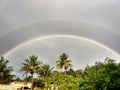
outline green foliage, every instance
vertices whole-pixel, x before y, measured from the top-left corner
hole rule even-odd
[[[32,84],[31,89],[33,85],[33,78],[35,77],[33,77],[36,72],[37,74],[37,72],[39,69],[42,63],[43,62],[38,61],[37,59],[38,57],[34,55],[30,56],[28,59],[27,58],[23,64],[22,62],[23,65],[20,70],[26,72],[22,75],[25,75],[25,73],[27,78],[27,74],[30,73],[32,78],[31,81]]]
[[[33,55],[31,56],[27,59],[26,59],[24,63],[22,63],[23,65],[20,70],[20,71],[24,71],[25,72],[24,75],[26,74],[26,77],[29,72],[31,75],[37,72],[37,70],[41,67],[39,66],[43,63],[37,60],[37,56]]]
[[[63,54],[59,56],[59,60],[56,61],[56,65],[57,69],[61,69],[59,70],[64,69],[65,71],[65,75],[68,68],[72,68],[73,65],[70,63],[73,61],[69,60],[68,59],[68,55],[65,53],[63,53]]]
[[[71,75],[65,75],[59,72],[56,73],[52,76],[48,78],[47,79],[49,86],[51,83],[52,82],[53,83],[55,87],[59,87],[60,90],[78,90],[79,86],[80,78],[77,78]]]
[[[24,81],[24,80],[18,77],[13,80],[15,81]]]
[[[23,64],[23,67],[21,67],[21,71],[24,71],[27,76],[28,73],[32,75],[31,76],[25,77],[24,81],[28,81],[26,82],[32,81],[33,83],[33,74],[38,74],[40,77],[35,78],[34,81],[33,86],[35,87],[39,87],[39,89],[42,89],[47,90],[53,87],[56,88],[58,88],[58,90],[120,90],[120,63],[118,63],[114,60],[110,58],[106,58],[104,62],[97,62],[93,65],[91,66],[87,65],[84,69],[74,70],[70,68],[72,65],[71,62],[73,61],[69,60],[68,59],[68,55],[64,53],[61,56],[60,54],[59,60],[56,61],[56,67],[59,69],[64,69],[64,72],[53,71],[53,67],[52,69],[48,64],[44,64],[41,62],[37,60],[37,56],[31,55],[28,59],[27,58]],[[7,66],[9,62],[9,61],[4,59],[4,57],[1,57],[0,60],[0,83],[9,83],[12,81],[13,77],[14,76],[10,74],[13,70],[11,66]],[[19,81],[22,79],[18,78],[17,77],[16,82],[17,80]],[[69,68],[71,69],[67,70]]]
[[[96,64],[92,66],[86,66],[85,70],[84,71],[84,78],[82,82],[80,82],[80,89],[91,90],[119,90],[120,88],[120,75],[119,68],[119,64],[116,63],[115,60],[108,58],[106,58],[104,63],[102,62],[96,62]]]
[[[27,82],[31,82],[32,78],[32,76],[28,76],[24,78],[24,81]]]
[[[36,87],[44,88],[44,80],[41,78],[36,78],[35,77],[33,86]]]
[[[52,75],[53,66],[51,69],[50,65],[46,64],[43,64],[39,69],[37,73],[42,77],[45,78],[46,77],[50,77],[48,76]]]
[[[11,74],[13,70],[13,67],[12,66],[8,66],[9,60],[5,60],[4,57],[0,57],[0,84],[7,84],[12,82],[14,77],[16,76]]]

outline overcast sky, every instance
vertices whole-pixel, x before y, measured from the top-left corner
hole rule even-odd
[[[42,60],[49,63],[54,66],[51,62],[56,60],[60,53],[64,52],[68,53],[71,59],[76,60],[72,62],[76,65],[77,69],[80,63],[81,68],[90,63],[92,64],[94,61],[99,59],[102,60],[106,57],[109,57],[114,58],[119,60],[119,56],[110,50],[106,48],[107,47],[111,48],[113,50],[118,53],[120,53],[120,17],[120,0],[0,0],[0,55],[4,55],[6,58],[11,60],[11,65],[14,65],[15,67],[19,66],[22,61],[28,56],[32,54],[35,54],[39,56],[40,60]],[[36,40],[36,39],[42,37],[46,37],[44,36],[48,36],[47,38],[41,39]],[[102,44],[106,46],[104,47],[98,44],[101,44]],[[59,37],[55,37],[54,35],[59,35]],[[79,38],[75,38],[74,36],[79,36]],[[64,36],[69,34],[69,37]],[[90,39],[86,41],[85,38]],[[99,42],[99,43],[95,43],[94,41]],[[79,59],[80,60],[82,61],[78,63]],[[15,70],[17,71],[19,67]],[[26,43],[26,42],[30,42],[31,43]],[[84,37],[84,38],[80,38],[80,37]]]

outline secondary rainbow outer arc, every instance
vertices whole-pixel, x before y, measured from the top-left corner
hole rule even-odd
[[[119,33],[116,29],[101,23],[96,22],[88,20],[83,20],[75,19],[71,19],[67,18],[69,19],[64,18],[66,19],[63,18],[59,19],[61,18],[57,19],[59,18],[54,18],[50,19],[44,19],[39,21],[38,19],[38,21],[34,21],[30,23],[28,23],[22,26],[11,29],[11,31],[7,31],[7,32],[1,34],[0,37],[1,37],[8,34],[12,32],[20,29],[21,28],[22,28],[26,27],[30,25],[30,26],[34,24],[46,22],[56,21],[69,22],[75,22],[87,24],[98,26],[106,29],[107,30],[109,30],[118,34],[120,34],[120,31]]]
[[[36,41],[48,39],[53,38],[57,38],[60,37],[58,38],[62,37],[71,38],[83,40],[93,43],[99,46],[104,48],[105,49],[109,51],[115,55],[119,57],[120,57],[120,54],[116,52],[110,48],[94,40],[83,37],[79,36],[72,35],[68,35],[62,34],[63,35],[58,34],[57,35],[53,35],[43,36],[36,38],[30,40],[23,43],[8,51],[7,53],[3,54],[4,57],[8,57],[7,56],[15,51],[25,45],[27,45],[31,43]]]

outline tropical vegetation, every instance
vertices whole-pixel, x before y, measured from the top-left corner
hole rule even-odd
[[[71,63],[72,61],[68,59],[68,55],[65,53],[63,53],[63,54],[59,56],[59,60],[56,61],[56,65],[57,69],[61,69],[59,70],[64,69],[65,73],[65,75],[68,68],[72,68],[72,64]]]
[[[16,76],[12,74],[13,68],[12,66],[8,66],[9,60],[5,60],[5,58],[1,56],[0,59],[0,84],[7,84],[12,82],[14,77]]]
[[[6,81],[6,83],[9,83],[14,79],[15,81],[20,80],[18,81],[23,81],[32,82],[33,88],[37,90],[120,90],[120,63],[113,59],[109,58],[105,58],[104,62],[97,61],[94,65],[88,65],[83,69],[74,70],[72,67],[73,67],[72,62],[72,60],[68,59],[68,54],[64,53],[60,55],[58,60],[56,60],[56,69],[59,69],[57,70],[53,69],[50,65],[39,60],[38,61],[38,57],[34,55],[31,56],[22,63],[23,66],[19,69],[24,72],[25,77],[26,78],[22,79],[18,77],[15,80],[13,77],[9,78],[10,77],[5,78],[4,75],[12,76],[11,71],[13,71],[13,69],[10,69],[8,65],[8,60],[5,60],[4,57],[1,57],[0,62],[0,83],[5,83],[1,81]],[[34,77],[35,73],[38,76]]]
[[[34,55],[30,56],[28,59],[27,58],[23,64],[22,62],[23,65],[20,70],[25,72],[24,75],[26,75],[26,78],[29,72],[31,75],[32,80],[31,81],[32,84],[31,87],[32,90],[33,83],[33,79],[34,75],[38,70],[40,67],[42,63],[43,62],[41,62],[37,60],[39,58],[38,57]]]

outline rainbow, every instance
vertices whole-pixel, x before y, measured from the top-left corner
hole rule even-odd
[[[0,37],[7,35],[8,35],[8,34],[20,29],[21,28],[27,27],[33,25],[34,24],[46,22],[52,22],[56,21],[61,22],[74,22],[88,24],[98,26],[106,29],[107,30],[118,34],[120,32],[115,29],[111,27],[101,23],[91,21],[87,20],[71,19],[67,18],[69,19],[63,18],[58,18],[60,19],[56,18],[51,18],[53,19],[46,19],[42,20],[38,21],[40,20],[36,21],[33,21],[18,27],[18,26],[6,32],[2,33],[1,33]]]
[[[119,53],[116,52],[110,48],[94,40],[83,37],[74,35],[70,35],[62,34],[63,35],[59,34],[57,34],[55,35],[42,36],[40,37],[34,38],[28,41],[24,42],[21,44],[15,47],[4,54],[2,55],[5,57],[6,57],[18,49],[25,45],[27,45],[34,42],[42,40],[44,40],[52,38],[58,38],[62,37],[67,38],[72,38],[80,40],[85,40],[85,41],[93,43],[109,51],[115,55],[119,57],[120,57]]]

